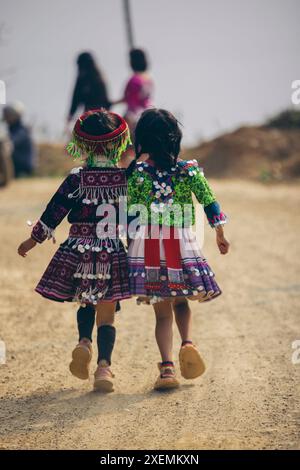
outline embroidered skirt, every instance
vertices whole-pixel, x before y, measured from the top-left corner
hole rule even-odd
[[[95,224],[81,223],[71,225],[69,238],[59,247],[35,289],[38,293],[47,298],[56,301],[76,301],[82,304],[96,304],[100,301],[106,301],[111,302],[131,298],[129,286],[127,256],[122,241],[116,238],[105,238],[99,239],[96,235],[96,229]]]
[[[145,261],[146,256],[145,255],[145,237],[143,236],[131,241],[128,251],[128,259],[130,287],[132,295],[138,296],[138,303],[148,303],[152,304],[165,299],[173,300],[177,298],[185,297],[191,300],[206,301],[213,299],[221,294],[221,290],[216,282],[214,274],[203,255],[198,246],[193,232],[191,228],[183,228],[178,230],[178,240],[177,245],[179,252],[176,256],[179,260],[179,266],[175,269],[169,266],[166,255],[166,251],[162,236],[158,241],[160,260],[158,270],[149,267]]]

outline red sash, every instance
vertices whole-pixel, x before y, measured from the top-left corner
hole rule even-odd
[[[146,273],[145,288],[159,293],[162,283],[160,271],[161,270],[160,241],[161,237],[165,253],[168,280],[168,287],[173,290],[181,290],[185,287],[182,268],[180,248],[180,243],[177,230],[173,227],[163,227],[159,229],[158,227],[152,228],[152,234],[149,226],[149,234],[145,240],[145,267]]]

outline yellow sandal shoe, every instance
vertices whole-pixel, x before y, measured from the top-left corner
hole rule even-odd
[[[72,360],[69,366],[71,373],[76,377],[82,380],[87,380],[89,377],[89,368],[92,357],[92,348],[86,344],[80,343],[75,347],[72,353]]]
[[[201,357],[199,352],[193,344],[189,344],[189,343],[182,346],[179,353],[179,359],[181,374],[185,379],[193,379],[202,375],[205,371],[205,365]]]

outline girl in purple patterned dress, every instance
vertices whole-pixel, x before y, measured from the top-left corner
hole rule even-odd
[[[86,112],[77,120],[73,132],[73,139],[67,147],[68,152],[76,158],[86,157],[86,167],[74,169],[61,185],[50,201],[39,220],[32,229],[31,237],[20,245],[18,252],[23,257],[37,244],[51,238],[55,241],[54,230],[67,215],[71,225],[68,239],[58,249],[38,284],[35,291],[51,300],[61,302],[78,301],[82,306],[78,312],[78,325],[80,341],[72,353],[71,371],[77,378],[88,379],[92,353],[91,342],[95,308],[97,315],[97,324],[98,366],[95,374],[94,389],[102,391],[113,391],[113,376],[110,367],[116,332],[113,326],[116,302],[130,297],[126,253],[122,242],[119,237],[119,205],[127,190],[126,170],[116,167],[118,162],[130,143],[130,136],[128,126],[124,119],[116,114],[101,109]]]

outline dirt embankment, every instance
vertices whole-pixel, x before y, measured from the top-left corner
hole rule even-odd
[[[231,178],[248,179],[266,182],[282,181],[300,178],[300,129],[275,129],[264,127],[243,127],[233,132],[223,135],[193,148],[183,150],[182,157],[186,159],[195,158],[199,161],[200,166],[204,167],[206,176],[217,178]],[[37,176],[54,176],[67,174],[76,164],[65,150],[64,145],[60,144],[43,143],[38,146],[39,164],[36,172]]]
[[[242,127],[231,133],[225,134],[215,139],[203,143],[197,147],[185,150],[183,154],[185,159],[196,158],[205,169],[205,173],[208,177],[223,178],[238,178],[265,181],[279,181],[300,178],[300,129],[276,129],[264,127]]]

